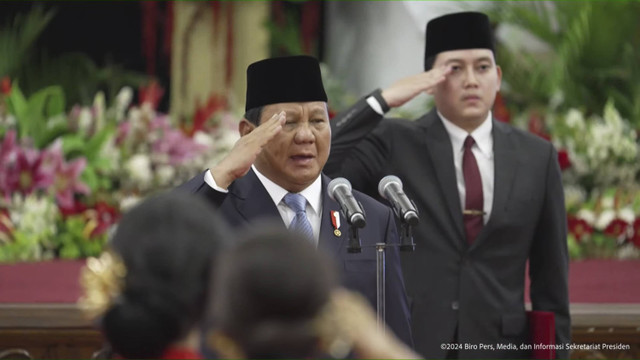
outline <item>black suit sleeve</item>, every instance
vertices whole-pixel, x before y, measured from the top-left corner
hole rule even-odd
[[[194,177],[185,183],[177,187],[174,191],[182,191],[187,192],[198,195],[203,197],[211,204],[216,207],[220,207],[224,201],[227,194],[213,189],[203,180],[207,170]]]
[[[383,139],[375,135],[380,131],[379,126],[384,118],[372,109],[366,101],[367,95],[350,108],[340,113],[331,121],[332,139],[330,156],[323,170],[328,176],[333,177],[343,176],[350,180],[354,188],[373,196],[377,194],[374,186],[370,184],[378,181],[380,170],[387,156],[387,148]]]
[[[557,158],[557,152],[551,146],[547,170],[546,189],[543,208],[536,230],[530,256],[530,291],[533,310],[551,311],[555,313],[556,335],[556,344],[565,344],[570,342],[570,323],[568,289],[568,270],[567,227],[563,188],[561,180],[561,174]],[[556,352],[557,358],[568,358],[569,354],[567,349]]]

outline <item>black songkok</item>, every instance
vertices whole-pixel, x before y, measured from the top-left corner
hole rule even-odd
[[[245,110],[276,103],[295,102],[307,102],[320,101],[327,102],[327,96],[324,89],[318,60],[309,56],[289,56],[266,59],[252,63],[247,69],[247,86]]]
[[[485,14],[477,12],[461,12],[457,13],[449,14],[433,19],[428,22],[426,30],[425,71],[430,70],[430,65],[427,59],[435,56],[441,52],[454,50],[482,48],[491,50],[495,53],[493,32],[490,23],[489,19]]]

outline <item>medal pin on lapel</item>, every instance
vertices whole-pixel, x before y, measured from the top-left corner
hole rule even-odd
[[[339,211],[331,211],[331,218],[332,224],[334,228],[334,234],[337,238],[341,236],[341,231],[339,230],[340,226],[340,215]]]

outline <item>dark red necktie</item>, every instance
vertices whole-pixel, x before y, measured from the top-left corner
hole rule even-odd
[[[475,142],[473,138],[469,135],[464,142],[464,150],[462,166],[465,185],[465,208],[463,212],[465,229],[467,240],[469,244],[473,243],[483,226],[483,194],[481,177],[475,157],[471,149]]]

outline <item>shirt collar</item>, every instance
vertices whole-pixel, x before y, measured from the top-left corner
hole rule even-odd
[[[321,176],[318,176],[316,180],[310,185],[299,193],[300,195],[304,196],[307,201],[311,206],[316,215],[320,214],[322,186]],[[252,168],[272,199],[276,205],[280,204],[285,195],[289,192],[259,172],[253,164]]]
[[[464,141],[468,135],[472,135],[473,138],[481,153],[488,158],[492,157],[493,148],[492,129],[492,112],[489,112],[485,121],[470,134],[465,130],[456,125],[445,117],[438,111],[438,114],[441,119],[450,138],[454,149],[460,150],[463,149]]]

